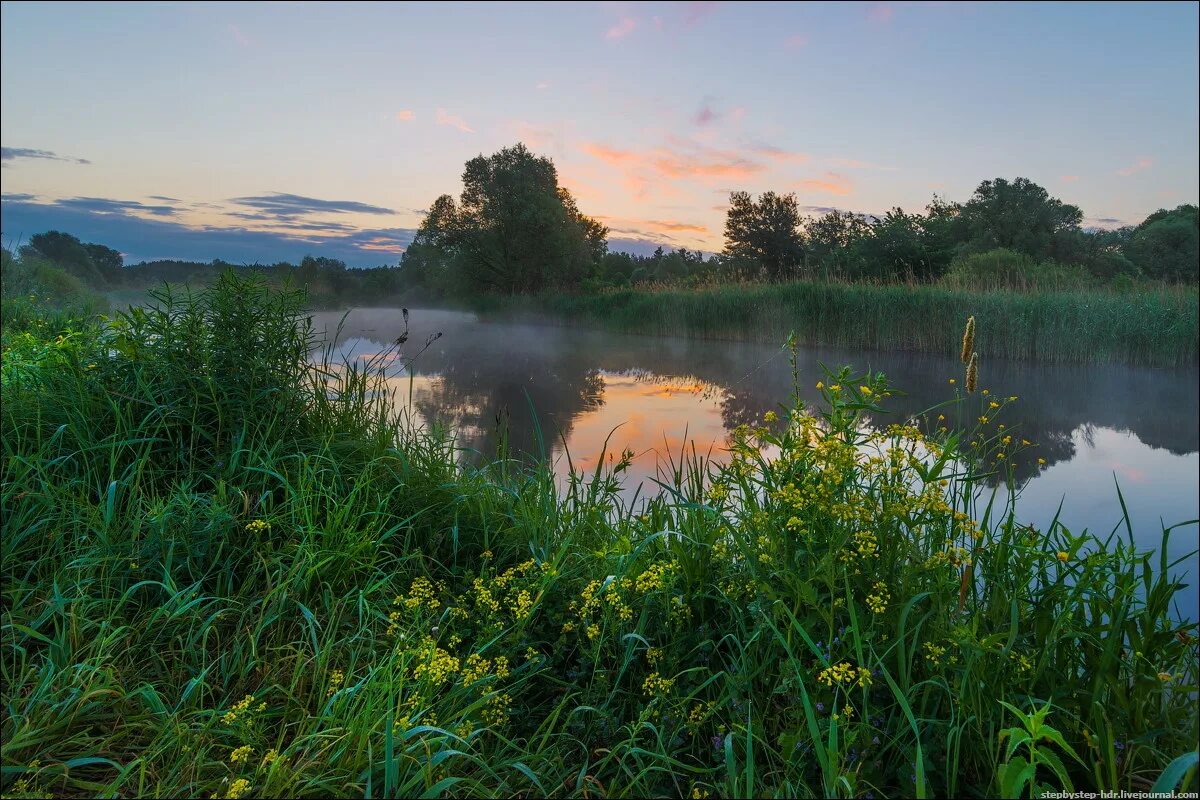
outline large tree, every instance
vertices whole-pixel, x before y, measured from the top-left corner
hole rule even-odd
[[[60,231],[49,231],[31,236],[28,244],[20,248],[21,258],[43,258],[64,269],[92,286],[105,286],[105,278],[93,261],[87,246],[74,236]]]
[[[1196,281],[1200,267],[1200,209],[1195,205],[1180,205],[1171,211],[1161,209],[1152,214],[1133,230],[1125,246],[1125,255],[1148,276],[1173,281]]]
[[[779,278],[795,274],[803,263],[804,246],[799,209],[795,194],[779,195],[774,192],[765,192],[756,202],[748,192],[732,192],[725,226],[725,255],[735,259],[746,260],[758,265],[772,278]]]
[[[431,207],[405,257],[403,266],[428,273],[417,282],[512,294],[539,291],[548,288],[578,285],[607,251],[607,228],[580,212],[569,192],[558,185],[556,168],[550,159],[532,154],[522,143],[485,157],[481,155],[467,162],[462,178],[464,188],[457,202],[450,194],[439,197]]]
[[[1024,253],[1035,259],[1070,260],[1077,246],[1077,236],[1082,218],[1081,209],[1050,196],[1044,188],[1022,177],[1011,181],[998,178],[982,182],[968,202],[962,205],[959,215],[970,249],[977,251],[1005,248]]]

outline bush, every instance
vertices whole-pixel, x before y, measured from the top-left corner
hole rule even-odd
[[[1092,288],[1098,283],[1084,268],[1050,261],[1036,261],[1028,256],[1012,250],[999,248],[988,251],[961,256],[954,261],[941,281],[942,285],[960,289],[1032,291]]]

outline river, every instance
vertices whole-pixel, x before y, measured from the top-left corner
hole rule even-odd
[[[411,308],[408,339],[388,374],[397,399],[423,424],[435,419],[456,429],[459,443],[481,459],[495,456],[501,419],[505,421],[511,453],[548,453],[560,478],[570,470],[593,470],[599,458],[614,459],[627,447],[636,455],[621,488],[628,500],[658,489],[651,479],[672,457],[677,463],[684,448],[719,458],[735,425],[759,422],[792,393],[792,358],[782,347],[755,343],[635,336],[524,321],[486,321],[468,313]],[[1017,462],[1016,473],[1023,485],[1017,507],[1020,521],[1045,528],[1062,505],[1060,521],[1075,533],[1085,528],[1104,536],[1123,523],[1117,484],[1123,492],[1139,547],[1158,549],[1163,527],[1200,518],[1200,439],[1198,370],[1168,370],[1109,365],[1059,365],[991,359],[982,353],[979,389],[1019,399],[1003,411],[1008,430],[1037,444]],[[964,373],[958,360],[925,354],[808,348],[798,351],[801,399],[811,404],[819,401],[815,383],[825,377],[821,364],[883,371],[903,393],[886,401],[896,413],[871,422],[896,423],[954,396]],[[333,352],[343,358],[362,359],[385,350],[407,327],[397,308],[360,308],[312,315],[317,334],[333,338],[341,322]],[[1177,527],[1167,549],[1171,561],[1197,550],[1197,525]],[[1197,618],[1197,594],[1192,589],[1178,596],[1183,618]],[[1174,569],[1190,577],[1200,574],[1194,554]]]

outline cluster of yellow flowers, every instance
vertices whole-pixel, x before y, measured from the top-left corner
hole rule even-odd
[[[715,482],[708,488],[707,496],[710,503],[719,504],[728,498],[730,491],[728,484],[721,482]]]
[[[643,692],[648,695],[664,695],[670,692],[673,687],[675,682],[675,678],[665,678],[661,676],[656,671],[645,678],[643,685]]]
[[[847,562],[853,558],[866,559],[874,557],[878,552],[878,540],[874,532],[869,530],[862,530],[855,533],[852,538],[850,551],[841,554],[841,559]]]
[[[246,529],[247,532],[256,534],[269,531],[271,527],[270,523],[260,519],[256,519],[247,524]]]
[[[248,794],[251,788],[250,782],[246,779],[242,778],[238,778],[232,782],[228,788],[225,796],[226,800],[238,800]]]
[[[1010,652],[1009,656],[1016,664],[1018,672],[1027,672],[1033,668],[1033,662],[1024,654],[1019,654],[1015,652]]]
[[[685,725],[694,733],[710,715],[714,708],[715,704],[711,702],[704,704],[695,704],[690,708],[685,721]]]
[[[846,684],[855,683],[861,687],[871,686],[871,675],[869,670],[861,666],[857,668],[844,661],[824,669],[817,676],[818,681],[831,688],[834,684]]]
[[[241,762],[247,761],[252,752],[252,747],[249,745],[243,745],[233,750],[230,755],[229,760],[231,764],[237,764]]]
[[[930,642],[925,642],[923,646],[925,653],[925,659],[934,665],[940,665],[942,658],[946,652],[946,647],[940,646]]]
[[[326,692],[326,696],[329,697],[336,693],[344,681],[344,674],[342,670],[338,669],[334,669],[330,675],[329,684]]]
[[[439,686],[447,682],[460,668],[459,659],[437,645],[433,639],[427,637],[421,644],[422,657],[414,668],[414,676],[419,680],[427,680],[435,686]]]
[[[246,695],[243,699],[239,701],[221,717],[222,724],[231,725],[239,721],[252,721],[251,713],[251,708],[256,698],[252,695]],[[266,709],[266,702],[261,702],[254,711],[261,712]]]
[[[509,660],[504,656],[498,656],[493,660],[487,659],[476,653],[472,653],[467,658],[463,667],[461,682],[464,687],[469,686],[493,674],[499,679],[504,680],[510,673]]]
[[[874,591],[866,597],[866,602],[869,609],[876,614],[882,614],[886,609],[890,600],[890,594],[884,582],[876,582],[873,587]]]
[[[426,577],[419,577],[413,580],[407,596],[403,598],[397,597],[395,602],[398,606],[402,602],[405,607],[411,610],[417,610],[423,606],[435,611],[441,606],[437,599],[438,589]]]
[[[636,591],[642,594],[664,588],[671,575],[669,564],[655,563],[642,572],[635,581]]]
[[[497,727],[507,722],[510,712],[511,696],[506,693],[492,694],[480,715],[486,724],[492,727]]]
[[[276,748],[270,748],[264,755],[261,761],[260,767],[265,769],[266,768],[276,761],[280,759],[278,751]]]
[[[531,613],[533,606],[533,598],[528,590],[522,589],[517,594],[511,601],[509,608],[515,618],[519,620],[523,619]]]

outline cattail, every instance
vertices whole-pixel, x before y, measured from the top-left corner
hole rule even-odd
[[[967,321],[962,341],[961,358],[962,363],[966,364],[970,361],[971,356],[974,351],[975,325],[975,320],[974,316],[970,316]]]
[[[966,389],[968,393],[973,393],[977,387],[978,367],[978,353],[972,353],[970,359],[966,375]]]

